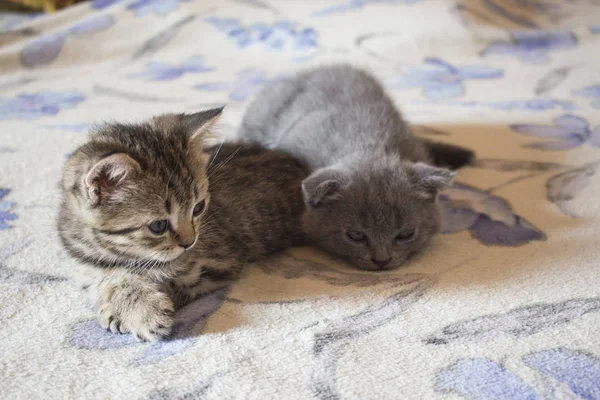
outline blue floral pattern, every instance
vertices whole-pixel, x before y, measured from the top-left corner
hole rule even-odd
[[[17,219],[17,215],[11,211],[15,204],[12,202],[10,202],[3,199],[9,194],[10,190],[5,188],[0,188],[0,230],[5,230],[10,228],[9,222]]]
[[[452,188],[446,190],[440,197],[444,220],[443,233],[454,233],[468,230],[474,238],[486,245],[519,246],[532,241],[537,241],[546,239],[544,233],[520,216],[514,213],[509,203],[505,200],[490,193],[465,184],[455,183]]]
[[[192,0],[132,0],[125,2],[122,0],[92,0],[91,3],[93,9],[103,9],[122,3],[127,3],[127,9],[134,11],[137,16],[155,15],[160,16],[166,16],[171,12],[176,10],[182,2],[189,2]]]
[[[508,370],[498,362],[482,358],[459,359],[455,364],[440,371],[437,376],[436,390],[455,394],[468,399],[479,399],[534,400],[546,398],[542,393],[538,393],[518,376]],[[524,363],[543,376],[564,384],[571,391],[557,398],[574,398],[564,396],[575,396],[579,398],[592,400],[600,398],[600,360],[592,355],[564,348],[555,348],[530,354],[522,358]]]
[[[551,32],[541,31],[524,31],[511,33],[512,42],[498,42],[490,45],[487,49],[483,51],[482,56],[487,57],[495,56],[516,57],[525,63],[536,64],[547,63],[550,59],[549,53],[554,51],[571,49],[577,46],[577,38],[573,33],[566,31],[555,31]]]
[[[0,12],[2,74],[0,87],[0,314],[3,357],[0,391],[3,398],[26,398],[31,388],[52,398],[97,398],[130,397],[148,400],[243,397],[248,387],[255,398],[361,398],[600,399],[600,346],[591,334],[600,330],[597,261],[600,182],[600,82],[597,71],[600,49],[599,1],[593,0],[457,0],[448,2],[416,0],[195,0],[91,0],[54,13],[9,17]],[[251,97],[264,87],[308,68],[345,61],[374,73],[410,122],[425,126],[416,135],[474,149],[477,159],[456,174],[455,184],[440,194],[444,233],[402,269],[380,273],[360,272],[308,247],[291,250],[249,266],[231,290],[213,292],[176,311],[173,337],[156,343],[138,343],[130,334],[118,335],[103,330],[69,278],[78,265],[58,244],[55,220],[60,191],[59,177],[64,163],[95,125],[104,121],[138,122],[158,113],[194,112],[228,103],[216,132],[231,139]],[[38,377],[50,369],[61,383]]]
[[[35,67],[51,63],[57,58],[69,36],[104,31],[110,28],[114,23],[113,17],[109,15],[100,15],[75,24],[61,32],[54,33],[43,35],[33,41],[24,48],[21,53],[21,63],[27,67]]]
[[[179,64],[173,64],[154,62],[147,63],[145,66],[145,71],[140,73],[129,75],[130,77],[150,81],[164,81],[177,79],[188,73],[200,73],[213,71],[215,69],[207,65],[203,57],[199,56],[194,56],[185,60]]]
[[[31,120],[46,116],[53,116],[59,113],[61,109],[72,108],[86,99],[82,94],[76,91],[59,92],[47,91],[42,92],[21,94],[14,97],[0,97],[0,120],[18,119],[25,120]]]
[[[406,4],[408,5],[416,3],[421,0],[348,0],[342,3],[327,7],[312,13],[312,16],[319,17],[328,16],[340,13],[357,10],[369,4],[387,4],[391,5],[402,4]]]
[[[600,108],[600,84],[589,86],[581,89],[573,90],[573,94],[584,97],[592,98],[593,100],[591,104],[594,108]]]
[[[313,28],[307,27],[300,27],[298,23],[286,20],[278,21],[272,24],[261,23],[257,23],[247,26],[242,25],[237,19],[230,18],[208,17],[204,20],[219,31],[225,33],[229,39],[235,43],[238,47],[243,48],[259,44],[268,50],[277,51],[295,51],[309,49],[315,49],[318,45],[318,34]]]
[[[458,97],[464,93],[464,87],[463,82],[467,80],[480,79],[495,79],[503,77],[503,71],[497,68],[475,65],[469,65],[456,67],[438,58],[427,58],[424,66],[416,66],[406,67],[403,75],[387,80],[387,86],[393,89],[423,88],[423,93],[426,97],[438,99]]]
[[[555,118],[552,125],[520,124],[510,126],[511,128],[518,133],[529,136],[552,139],[549,141],[536,142],[524,145],[524,147],[543,150],[558,151],[568,150],[582,145],[586,143],[596,147],[600,147],[600,125],[592,129],[586,120],[580,117],[566,113],[565,115]]]
[[[229,93],[228,97],[231,101],[235,101],[239,102],[244,101],[266,84],[272,83],[282,78],[283,76],[268,78],[264,71],[256,69],[247,69],[239,72],[236,77],[235,81],[231,82],[214,82],[199,84],[194,87],[199,90],[219,92],[224,91]]]

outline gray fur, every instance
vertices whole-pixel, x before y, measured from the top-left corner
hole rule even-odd
[[[338,65],[310,70],[290,79],[284,80],[264,89],[250,106],[243,121],[240,136],[245,139],[283,150],[303,159],[313,172],[302,184],[307,210],[303,218],[305,230],[313,242],[327,251],[339,256],[358,268],[369,270],[392,269],[400,266],[415,253],[425,248],[434,234],[440,230],[440,213],[436,202],[437,192],[452,181],[453,173],[447,169],[431,166],[432,158],[425,142],[413,136],[409,127],[375,78],[365,72],[346,65]],[[348,232],[360,232],[368,238],[361,242],[350,240]],[[434,151],[445,152],[449,147],[436,145]]]
[[[304,210],[300,186],[308,171],[298,161],[283,153],[243,144],[225,144],[205,151],[203,144],[220,109],[193,114],[164,115],[142,124],[107,124],[93,132],[88,142],[75,151],[68,161],[64,171],[62,185],[64,198],[58,221],[58,229],[65,248],[79,263],[78,273],[81,284],[95,306],[100,324],[112,332],[131,332],[141,340],[157,340],[171,334],[175,309],[195,297],[229,285],[238,277],[243,265],[293,245],[305,242],[301,232],[301,216]],[[164,219],[169,219],[169,230],[157,235],[151,232],[150,223]],[[205,200],[205,209],[194,217],[193,208]]]

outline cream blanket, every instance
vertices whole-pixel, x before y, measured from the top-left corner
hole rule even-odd
[[[93,0],[48,16],[3,16],[0,45],[0,398],[289,399],[572,399],[600,399],[600,14],[597,0],[338,0],[316,1],[286,0]],[[136,343],[129,335],[112,335],[102,330],[67,277],[75,265],[60,249],[53,224],[58,202],[58,182],[65,157],[85,139],[89,124],[105,120],[136,121],[167,111],[189,112],[227,103],[222,133],[234,132],[249,98],[262,86],[301,68],[344,60],[369,69],[379,76],[421,135],[475,149],[480,159],[477,165],[460,172],[457,185],[442,196],[446,230],[425,253],[405,268],[386,274],[354,271],[311,249],[297,249],[247,269],[243,279],[228,293],[216,292],[181,311],[175,340],[155,344]]]

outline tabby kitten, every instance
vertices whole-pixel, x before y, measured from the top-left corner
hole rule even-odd
[[[75,151],[65,166],[62,183],[64,197],[58,220],[58,230],[65,248],[79,263],[78,279],[95,306],[99,323],[112,332],[131,333],[140,340],[154,341],[169,336],[173,325],[173,314],[177,307],[195,297],[227,285],[236,279],[243,265],[290,246],[303,243],[300,225],[304,209],[300,187],[301,181],[308,175],[305,167],[285,153],[266,150],[256,146],[227,144],[205,151],[203,142],[222,109],[214,109],[194,114],[171,114],[158,116],[143,124],[106,124],[93,131],[88,142]]]
[[[440,228],[440,212],[436,201],[439,190],[451,183],[454,173],[449,170],[432,165],[434,161],[439,165],[447,165],[456,168],[470,162],[474,153],[458,147],[423,141],[413,135],[410,128],[376,79],[363,71],[345,64],[308,70],[294,77],[277,82],[261,91],[250,105],[242,123],[240,138],[283,150],[301,159],[309,165],[313,173],[301,183],[307,210],[304,216],[304,228],[314,244],[333,254],[337,255],[356,267],[367,270],[386,270],[399,267],[414,254],[424,249]]]

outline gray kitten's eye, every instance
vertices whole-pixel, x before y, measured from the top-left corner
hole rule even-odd
[[[363,232],[355,231],[349,231],[346,233],[349,239],[356,242],[363,242],[366,240],[366,236]]]
[[[203,200],[196,204],[193,210],[193,216],[197,216],[201,214],[205,207],[205,200]]]
[[[397,241],[406,241],[411,239],[415,236],[416,232],[416,230],[412,229],[413,230],[408,230],[397,235],[395,239]]]
[[[167,220],[159,220],[152,222],[149,226],[149,228],[152,232],[156,234],[160,234],[164,233],[167,229],[169,224]]]

